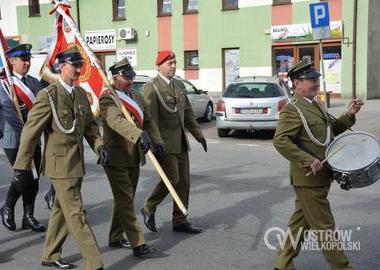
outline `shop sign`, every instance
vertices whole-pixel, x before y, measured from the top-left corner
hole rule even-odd
[[[84,38],[86,42],[93,51],[106,51],[115,50],[116,48],[116,31],[114,30],[101,30],[97,31],[87,31],[85,32],[85,36]]]
[[[273,26],[271,28],[271,36],[273,41],[278,42],[301,41],[310,41],[314,40],[313,37],[311,25],[310,22],[306,24],[279,25]],[[331,21],[330,24],[331,38],[342,38],[342,21]]]
[[[137,49],[135,48],[129,48],[127,49],[118,49],[117,52],[117,61],[119,61],[123,59],[123,58],[127,58],[132,67],[136,67],[137,65]]]

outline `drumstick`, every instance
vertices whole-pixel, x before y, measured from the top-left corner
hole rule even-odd
[[[344,143],[335,149],[335,151],[334,151],[330,154],[323,160],[322,160],[321,164],[323,164],[332,157],[342,150],[344,146],[345,146],[349,143],[347,142]],[[306,176],[308,176],[312,174],[312,171],[311,171],[307,173]]]

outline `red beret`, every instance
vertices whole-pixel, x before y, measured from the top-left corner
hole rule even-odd
[[[160,65],[166,61],[170,59],[175,58],[175,56],[174,52],[173,52],[169,50],[162,50],[164,51],[159,51],[156,59],[156,65]]]

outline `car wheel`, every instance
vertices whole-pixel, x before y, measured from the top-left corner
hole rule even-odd
[[[219,129],[218,127],[217,132],[219,137],[227,137],[230,131],[230,129]]]
[[[205,112],[203,118],[204,121],[209,122],[212,120],[213,116],[213,107],[211,103],[208,103],[206,107]]]

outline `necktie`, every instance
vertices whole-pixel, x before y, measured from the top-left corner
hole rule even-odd
[[[21,82],[22,81],[24,85],[28,86],[26,79],[26,76],[24,76],[21,78]]]

